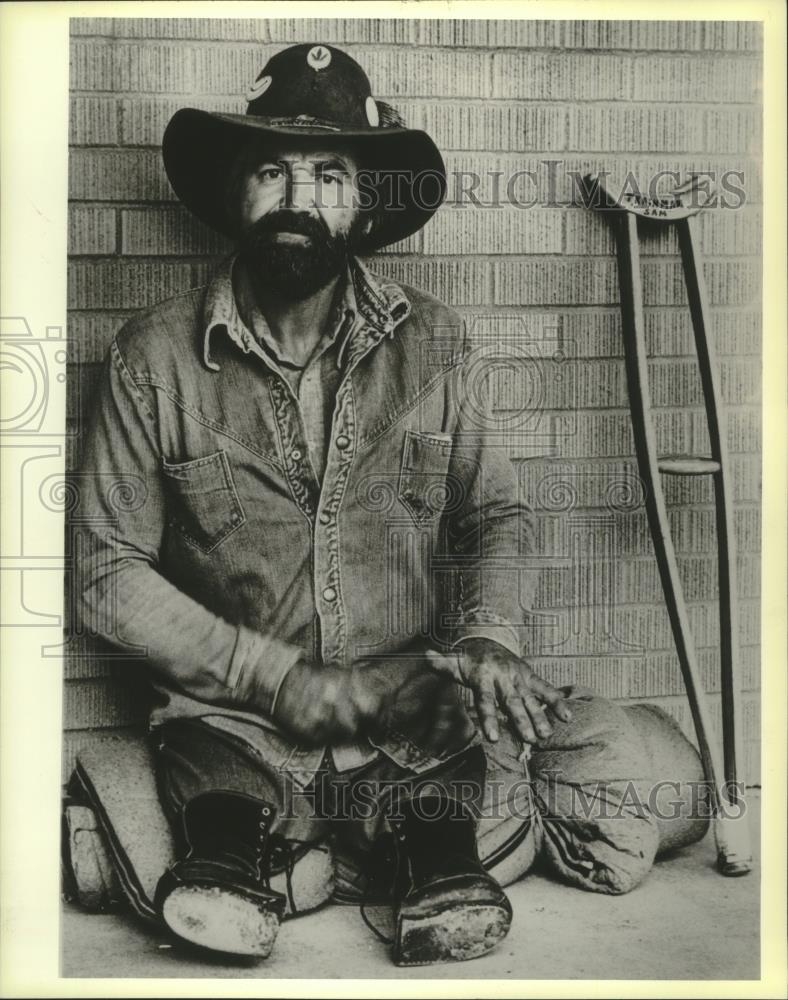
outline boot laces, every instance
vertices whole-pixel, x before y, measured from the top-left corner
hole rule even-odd
[[[367,912],[369,908],[390,902],[393,894],[397,855],[395,849],[393,834],[384,834],[375,843],[363,871],[366,884],[364,897],[359,907],[361,917],[366,925],[384,944],[391,945],[394,939],[380,930],[371,919]]]
[[[293,882],[294,868],[299,856],[316,846],[316,841],[304,840],[296,838],[285,838],[282,834],[269,832],[270,823],[266,820],[261,820],[259,824],[259,834],[256,852],[256,873],[258,880],[270,890],[272,875],[281,871],[285,872],[286,893],[291,916],[296,916],[299,911],[294,899]]]

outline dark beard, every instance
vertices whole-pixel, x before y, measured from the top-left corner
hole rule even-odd
[[[333,280],[345,269],[355,236],[355,225],[349,234],[332,234],[322,219],[300,212],[281,210],[260,218],[241,235],[239,249],[252,275],[279,297],[292,301],[300,301],[310,296]],[[283,232],[296,233],[309,237],[308,244],[277,242],[272,235]]]

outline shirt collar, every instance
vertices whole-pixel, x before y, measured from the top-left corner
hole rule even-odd
[[[342,294],[335,305],[329,335],[334,340],[343,328],[346,336],[340,348],[339,365],[347,341],[359,324],[354,322],[360,315],[381,335],[393,336],[394,329],[410,314],[410,303],[401,288],[393,282],[375,277],[358,258],[351,258]],[[211,355],[211,335],[219,328],[245,353],[261,353],[260,345],[240,317],[233,288],[233,269],[238,255],[232,255],[224,260],[208,287],[203,310],[203,362],[209,370],[218,371],[219,367]],[[263,319],[262,338],[269,350],[279,359],[279,353],[272,337],[264,335],[267,328]]]

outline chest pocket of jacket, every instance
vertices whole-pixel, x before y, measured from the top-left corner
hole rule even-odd
[[[409,512],[417,526],[422,527],[457,505],[459,484],[448,473],[452,444],[450,435],[419,433],[406,429],[398,487],[398,499]]]
[[[171,526],[181,533],[187,540],[205,553],[209,553],[245,522],[246,518],[236,491],[226,453],[219,451],[208,456],[179,464],[162,463],[167,490]]]

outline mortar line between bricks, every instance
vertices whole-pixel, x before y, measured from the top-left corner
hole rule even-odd
[[[540,411],[541,415],[551,417],[577,414],[596,414],[602,416],[616,416],[627,417],[631,411],[626,403],[619,406],[585,407],[546,407]],[[737,402],[726,406],[726,412],[759,414],[761,409],[758,403],[741,403]],[[589,360],[600,361],[612,360],[623,361],[623,356],[615,358],[605,354],[604,358],[589,359],[578,356],[566,358],[562,363],[584,363]],[[702,400],[696,404],[682,408],[682,413],[700,415],[704,413]],[[675,412],[675,405],[654,406],[655,410],[667,413]],[[761,458],[751,451],[748,450],[736,453],[746,457]],[[592,460],[612,458],[617,459],[621,455],[610,455],[608,456],[589,456]],[[535,359],[550,364],[549,356]],[[679,360],[692,360],[690,356],[680,356]],[[668,356],[661,355],[658,360],[668,359]],[[584,456],[573,456],[581,460]]]
[[[136,199],[117,197],[113,198],[109,197],[103,198],[71,195],[68,199],[69,205],[105,207],[116,207],[127,211],[156,210],[160,209],[180,212],[185,218],[188,212],[177,200],[174,194],[170,197],[155,199],[151,198]],[[479,205],[472,205],[463,201],[445,200],[439,210],[443,212],[450,212],[478,209],[494,211],[501,209],[508,211],[563,212],[573,213],[584,207],[567,201],[555,204],[547,204],[523,205],[515,201],[501,201],[494,204],[486,203]],[[762,202],[753,200],[744,202],[741,208],[762,209]],[[707,209],[704,218],[711,212],[741,211],[738,209],[718,207]],[[735,252],[730,255],[737,255],[741,252]]]
[[[722,159],[735,154],[704,151],[697,152],[687,151],[674,151],[660,152],[649,152],[650,157],[662,159],[669,156],[675,160],[683,158],[703,156],[711,165],[716,160]],[[447,147],[442,150],[448,155],[461,156],[488,157],[501,154],[487,149],[477,150]],[[122,146],[123,151],[137,151],[148,154],[161,153],[161,144],[140,144],[133,146]],[[566,151],[560,150],[550,150],[542,148],[525,151],[527,156],[534,159],[540,158],[549,159]],[[118,152],[118,144],[96,143],[88,147],[91,151],[113,153]],[[750,159],[749,164],[754,167],[760,165],[761,161],[760,157],[753,155]],[[522,151],[516,150],[507,151],[510,156],[521,155]],[[630,155],[629,153],[615,152],[614,157],[622,157]],[[85,147],[72,144],[71,150],[79,150]]]
[[[468,316],[485,317],[489,315],[489,310],[494,308],[494,317],[519,317],[526,311],[558,318],[575,313],[579,315],[604,316],[617,316],[620,308],[615,304],[608,305],[595,303],[557,305],[553,303],[537,303],[522,306],[502,304],[491,306],[480,304],[472,304],[459,307]],[[744,307],[732,306],[718,306],[712,308],[715,315],[743,314],[745,318],[760,319],[760,312],[755,312]],[[132,315],[135,307],[70,307],[68,313],[123,312]],[[678,305],[644,307],[646,314],[668,310],[686,312],[686,307]],[[736,354],[722,355],[731,358],[760,358],[760,351],[747,354]],[[693,356],[688,354],[667,354],[660,357],[683,358]],[[608,357],[608,354],[589,357]],[[624,354],[612,356],[622,358]]]
[[[442,43],[414,41],[387,41],[337,41],[325,43],[358,52],[389,50],[396,53],[404,46],[424,52],[476,54],[491,53],[507,56],[542,54],[572,57],[572,54],[618,58],[630,56],[649,56],[653,58],[670,60],[696,58],[714,61],[722,57],[758,61],[763,59],[763,48],[744,49],[740,47],[704,49],[547,45],[520,45],[501,42],[482,44]],[[302,42],[291,40],[268,40],[253,38],[207,38],[203,37],[154,35],[148,36],[134,36],[111,34],[78,34],[71,32],[68,41],[76,45],[82,41],[97,40],[123,47],[144,47],[149,44],[168,45],[177,47],[200,46],[221,48],[238,47],[282,48]]]
[[[460,304],[454,308],[466,311],[492,310],[503,315],[518,315],[525,311],[554,314],[558,315],[572,313],[596,315],[607,315],[618,313],[619,305],[615,302],[536,302],[522,303],[496,303],[488,304],[476,302]],[[192,265],[203,263],[203,258],[141,258],[134,258],[134,263],[165,264],[180,263]],[[719,304],[711,307],[713,314],[720,313],[724,314],[741,312],[760,319],[761,313],[752,313],[748,305]],[[669,310],[686,312],[687,306],[680,303],[669,303],[664,305],[652,304],[645,306],[645,313]],[[134,306],[73,306],[69,309],[93,312],[103,309],[110,311],[123,310],[134,310]],[[104,257],[97,260],[117,265],[121,259]],[[97,259],[78,258],[74,264],[96,263]],[[759,353],[747,357],[761,357]]]
[[[547,313],[562,312],[572,313],[578,310],[591,310],[599,314],[610,314],[619,312],[619,303],[571,303],[562,305],[554,303],[545,303],[538,311]],[[761,319],[761,310],[750,305],[719,305],[710,307],[713,313],[741,313],[754,319]],[[644,305],[644,311],[647,315],[667,310],[687,312],[687,304],[675,303],[671,303],[663,305]],[[523,307],[516,305],[498,304],[495,308],[503,310],[517,310]],[[471,310],[484,307],[484,305],[466,307]],[[529,302],[528,307],[533,307]]]
[[[590,468],[596,469],[602,466],[606,468],[619,467],[623,465],[630,466],[636,459],[633,447],[632,453],[599,456],[583,455],[565,457],[552,455],[519,457],[520,462],[533,464],[544,463],[552,467],[564,464],[571,464],[573,468],[584,470]],[[588,407],[570,407],[563,410],[557,410],[558,413],[594,415],[598,411],[594,408]],[[741,453],[741,458],[753,463],[760,461],[761,456],[750,452]],[[761,501],[748,498],[743,498],[736,503],[746,503],[759,504]],[[664,406],[660,408],[668,414],[671,410],[671,406]],[[736,464],[742,467],[747,468],[744,460]],[[557,472],[562,471],[558,467]]]
[[[153,199],[103,198],[72,196],[68,197],[68,204],[80,207],[115,208],[125,211],[167,211],[178,212],[186,216],[186,211],[173,194],[172,198]],[[552,205],[518,206],[518,203],[502,201],[495,206],[496,211],[501,208],[506,210],[572,212],[582,207],[568,203]],[[458,211],[472,208],[493,209],[492,205],[471,206],[464,202],[446,201],[441,205],[441,211]],[[762,209],[761,201],[747,201],[746,206],[751,209]],[[734,251],[729,254],[721,254],[721,256],[756,256],[755,254]],[[720,207],[708,211],[732,211]],[[441,251],[432,251],[433,254]]]
[[[123,227],[122,215],[122,211],[118,208],[115,213],[115,255],[118,256],[122,254],[123,240],[123,235],[122,231]]]
[[[384,93],[379,94],[379,99],[405,104],[407,111],[407,102],[426,102],[440,106],[445,105],[463,108],[468,106],[484,108],[490,105],[510,107],[542,107],[547,109],[565,107],[605,106],[635,108],[653,111],[663,108],[680,109],[718,109],[724,112],[732,107],[737,110],[744,109],[761,110],[762,103],[754,99],[745,101],[725,100],[689,100],[678,97],[657,99],[644,97],[624,100],[620,97],[585,98],[581,97],[530,97],[500,95],[480,96],[465,96],[410,93],[397,95]],[[181,91],[151,90],[133,91],[94,88],[70,90],[70,97],[106,100],[114,99],[128,101],[198,101],[202,99],[240,103],[245,103],[241,94],[224,92],[196,92],[192,89]]]
[[[493,253],[461,252],[457,253],[435,253],[405,252],[384,255],[370,259],[406,264],[444,264],[448,267],[457,262],[498,264],[510,267],[540,263],[566,265],[566,269],[582,261],[589,265],[600,263],[610,269],[615,263],[615,256],[609,253],[596,253],[592,259],[578,254],[568,255],[536,249],[532,253],[497,251]],[[230,250],[204,254],[197,250],[182,255],[173,251],[161,253],[125,251],[124,255],[138,262],[161,263],[185,262],[209,263],[216,258],[222,259],[234,251]],[[704,264],[734,264],[755,263],[761,259],[754,255],[707,255],[703,259]],[[641,254],[643,261],[668,266],[674,269],[680,268],[680,260],[668,252],[661,254]],[[81,261],[118,261],[117,254],[95,253],[73,253],[68,256]],[[680,301],[667,303],[647,303],[652,308],[684,304]],[[592,302],[585,303],[566,303],[566,305],[614,305],[618,303]],[[531,301],[520,303],[496,303],[500,305],[534,305]]]
[[[687,602],[689,608],[696,607],[712,607],[715,603],[714,598],[702,598]],[[643,603],[627,602],[615,602],[616,611],[635,609],[642,609]],[[569,610],[573,605],[555,605],[557,606],[538,608],[539,611],[549,613]],[[667,619],[667,612],[664,608],[660,599],[656,599],[652,602],[648,601],[647,607],[655,611],[664,612]],[[756,597],[741,599],[741,605],[760,606],[760,600]],[[582,610],[589,611],[607,608],[605,604],[582,604]],[[704,645],[698,645],[697,649],[717,649],[715,642]],[[757,648],[758,642],[742,642],[742,646],[746,648]],[[647,656],[652,649],[644,652],[630,654],[638,657]],[[671,644],[661,647],[656,647],[661,651],[671,651]],[[626,656],[626,653],[611,654],[600,651],[599,656],[610,655]],[[550,554],[541,558],[550,558],[552,554]],[[566,556],[567,561],[572,557]]]
[[[672,155],[670,150],[616,150],[562,149],[553,151],[547,155],[563,154],[597,161],[601,157],[606,155],[615,158],[622,159],[626,157],[667,157]],[[108,148],[115,151],[136,150],[160,150],[160,146],[149,144],[118,143],[114,145],[104,142],[94,145],[84,142],[71,142],[70,148],[78,150],[104,149]],[[444,149],[443,154],[471,155],[476,154],[534,157],[534,152],[527,149],[485,149]],[[749,150],[741,151],[731,150],[707,154],[699,151],[683,150],[675,155],[700,157],[706,155],[756,158],[756,154]]]

